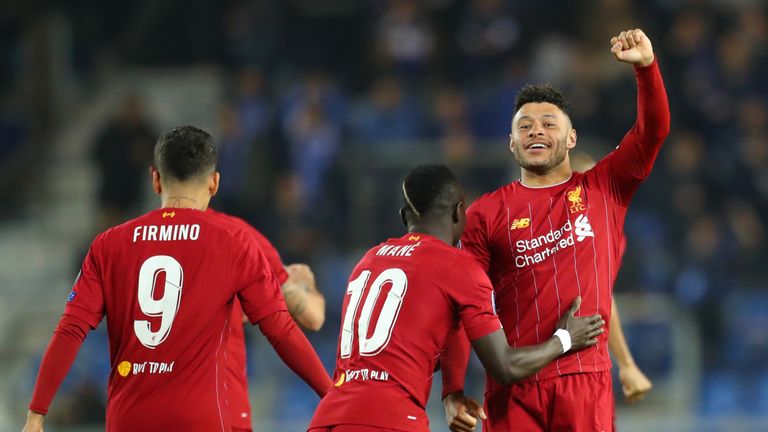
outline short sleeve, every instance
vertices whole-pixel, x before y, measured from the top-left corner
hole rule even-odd
[[[477,203],[471,205],[467,212],[467,220],[464,232],[463,232],[460,245],[461,249],[472,255],[484,271],[488,271],[490,264],[490,253],[487,241],[487,231],[481,210]]]
[[[284,264],[277,250],[268,239],[257,230],[253,228],[251,228],[252,233],[256,241],[261,248],[270,266],[276,277],[279,284],[282,285],[288,279],[289,275],[285,269]]]
[[[101,252],[102,254],[101,240],[103,237],[99,236],[92,244],[84,260],[80,271],[78,274],[72,290],[69,294],[65,308],[64,314],[73,316],[86,322],[93,330],[97,327],[104,315],[104,292],[100,266]]]
[[[252,235],[238,235],[238,252],[235,256],[233,267],[235,286],[244,312],[253,325],[265,317],[275,312],[287,309],[278,281],[264,253]]]
[[[468,258],[465,258],[456,263],[451,279],[450,295],[457,305],[460,318],[465,329],[468,339],[474,340],[485,336],[502,328],[493,306],[493,289],[490,281],[482,269]]]

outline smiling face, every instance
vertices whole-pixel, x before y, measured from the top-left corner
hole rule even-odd
[[[560,169],[568,167],[568,150],[575,147],[576,141],[576,132],[572,127],[570,120],[561,109],[552,103],[544,102],[531,102],[524,105],[518,110],[513,119],[510,137],[510,149],[517,161],[523,169],[539,175],[544,175]]]

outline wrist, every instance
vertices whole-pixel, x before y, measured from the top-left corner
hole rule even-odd
[[[636,364],[633,359],[630,359],[622,361],[617,361],[617,363],[619,367],[619,369],[626,369],[637,368]]]
[[[563,354],[567,352],[571,349],[571,339],[570,334],[567,330],[563,329],[557,329],[552,336],[558,338],[561,344],[562,348],[562,352]]]
[[[444,404],[456,399],[464,397],[463,390],[457,390],[459,391],[454,391],[447,393],[443,396],[443,402]]]
[[[650,59],[644,59],[639,62],[635,64],[635,67],[640,68],[646,68],[652,65],[655,61],[655,55],[651,55]]]
[[[28,410],[27,417],[27,423],[42,424],[44,419],[44,414],[39,413],[32,410]]]

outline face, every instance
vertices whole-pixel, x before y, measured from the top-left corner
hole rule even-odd
[[[545,174],[561,166],[565,161],[569,150],[575,147],[576,141],[576,134],[568,117],[556,106],[550,103],[542,102],[540,103],[529,103],[522,106],[513,119],[510,137],[510,148],[515,158],[523,169],[540,174]]]

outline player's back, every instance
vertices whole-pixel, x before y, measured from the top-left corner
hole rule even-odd
[[[159,209],[110,230],[97,237],[76,286],[86,299],[74,298],[68,307],[77,308],[81,299],[85,310],[98,311],[97,300],[92,299],[94,289],[84,289],[83,285],[100,285],[103,293],[103,310],[107,318],[112,368],[109,384],[107,427],[110,431],[162,430],[195,431],[229,430],[225,381],[224,352],[233,298],[237,291],[255,282],[273,284],[260,251],[247,245],[244,235],[236,227],[204,212],[190,209]],[[250,310],[259,310],[258,295],[251,295]]]
[[[485,284],[485,307],[478,305],[476,310],[491,316],[490,285],[479,266],[466,254],[433,237],[421,234],[410,234],[398,239],[391,239],[368,251],[352,272],[342,310],[342,319],[334,387],[321,402],[310,427],[318,427],[345,424],[362,424],[409,431],[428,430],[428,420],[424,411],[435,366],[448,334],[458,325],[459,309],[474,302],[461,298],[461,291],[482,295],[475,284],[467,287],[467,283]]]

